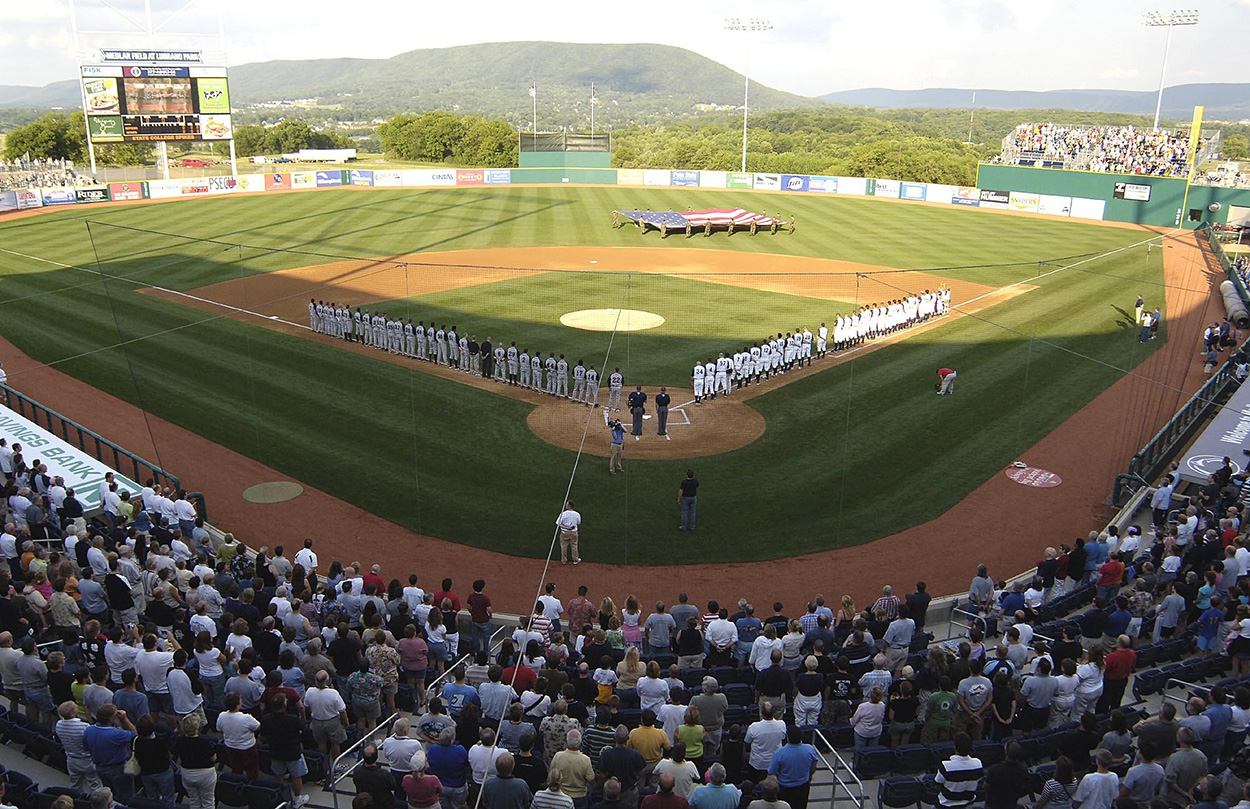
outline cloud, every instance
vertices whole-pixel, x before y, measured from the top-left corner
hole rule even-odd
[[[1190,70],[1182,71],[1177,74],[1179,78],[1202,79],[1207,79],[1210,75],[1208,71],[1196,69],[1192,69]]]
[[[1113,68],[1101,72],[1098,78],[1112,80],[1123,81],[1136,79],[1140,77],[1140,71],[1134,68]]]

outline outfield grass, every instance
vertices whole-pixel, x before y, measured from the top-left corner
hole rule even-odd
[[[455,541],[520,554],[545,554],[555,510],[567,484],[574,454],[537,440],[523,425],[530,405],[328,346],[251,326],[136,293],[137,285],[182,289],[331,259],[272,250],[292,248],[334,256],[358,257],[465,248],[583,244],[777,252],[918,269],[1000,264],[1022,266],[935,271],[993,286],[1033,278],[1038,261],[1123,247],[1142,240],[1142,232],[872,200],[669,190],[570,187],[421,191],[329,191],[71,211],[0,224],[0,247],[75,266],[59,268],[0,252],[0,332],[30,355],[286,473],[415,530]],[[1162,282],[1161,252],[1135,249],[1036,280],[1036,291],[764,395],[750,402],[768,419],[765,435],[746,448],[697,462],[701,487],[699,543],[677,543],[675,489],[687,462],[631,462],[627,479],[609,478],[600,459],[584,459],[572,490],[586,518],[584,557],[598,561],[663,563],[768,558],[866,541],[930,519],[951,506],[1119,377],[1118,370],[1139,363],[1157,344],[1140,345],[1111,304],[1130,305],[1141,285]],[[630,364],[684,381],[687,350],[698,356],[714,340],[784,327],[813,305],[810,300],[648,275],[658,294],[710,288],[727,297],[724,311],[679,315],[672,334],[630,334]],[[799,232],[791,238],[668,240],[610,228],[610,209],[735,206],[745,203],[798,216]],[[543,280],[522,308],[483,300],[471,290],[420,297],[412,305],[490,317],[544,341],[556,338],[550,314],[587,307],[588,283],[605,296],[623,280],[587,275],[585,281]],[[932,395],[932,370],[942,364],[961,370],[959,395],[939,400]],[[105,223],[182,234],[176,238],[111,227]],[[583,332],[587,355],[606,336]],[[174,469],[192,483],[195,469]]]

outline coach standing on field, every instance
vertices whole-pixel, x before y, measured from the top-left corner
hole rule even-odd
[[[642,390],[641,385],[638,385],[635,391],[630,393],[627,401],[627,405],[633,417],[631,434],[638,440],[642,433],[642,424],[647,396]]]

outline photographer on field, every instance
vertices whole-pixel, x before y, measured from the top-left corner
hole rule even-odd
[[[622,453],[624,436],[625,432],[622,423],[619,419],[612,419],[608,424],[611,438],[609,468],[609,474],[614,475],[618,472],[623,472]]]

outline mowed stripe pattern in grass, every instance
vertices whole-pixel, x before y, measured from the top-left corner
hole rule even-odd
[[[520,188],[501,190],[319,192],[67,212],[0,225],[0,247],[96,270],[94,240],[104,273],[133,283],[47,266],[0,252],[0,332],[29,354],[50,362],[94,350],[60,369],[384,517],[434,536],[520,554],[543,554],[574,457],[537,439],[524,427],[527,405],[381,362],[136,294],[135,284],[181,289],[319,261],[278,247],[357,257],[524,244],[648,245],[677,250],[723,249],[808,255],[911,268],[1035,261],[1128,245],[1142,236],[1129,231],[865,200],[608,188]],[[939,514],[1115,379],[1118,372],[1025,338],[1035,334],[1126,368],[1146,355],[1107,303],[1132,300],[1141,284],[1161,280],[1161,263],[1134,251],[1100,261],[1104,276],[1070,270],[1039,281],[1039,290],[947,326],[753,400],[769,422],[764,436],[749,447],[701,462],[700,531],[722,559],[768,558],[848,544],[891,533]],[[685,462],[631,462],[628,480],[609,478],[599,462],[583,462],[573,493],[587,519],[587,559],[678,564],[706,558],[706,547],[676,543],[674,490]],[[799,217],[796,236],[670,239],[609,228],[612,207],[775,207]],[[960,394],[942,401],[932,396],[932,370],[943,363],[961,368]],[[609,359],[666,367],[634,334]],[[215,245],[92,224],[89,239],[82,218],[222,240]],[[960,271],[994,286],[1032,277],[1035,268]],[[566,287],[537,302],[552,310],[577,303],[576,288]],[[639,287],[629,305],[654,310],[664,296]],[[726,320],[709,307],[706,334],[722,333]],[[774,299],[752,297],[762,327]]]

